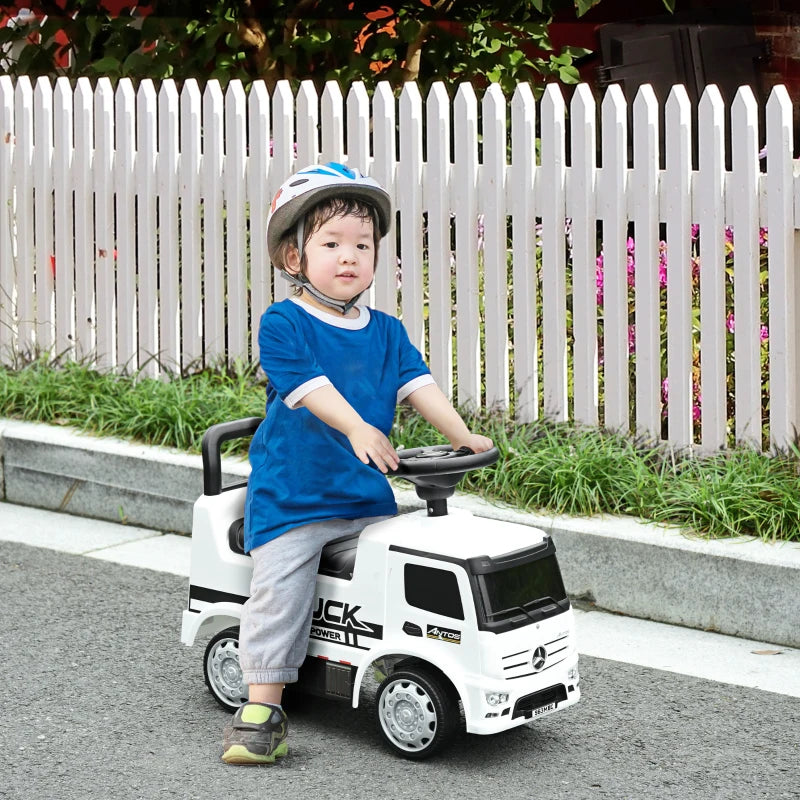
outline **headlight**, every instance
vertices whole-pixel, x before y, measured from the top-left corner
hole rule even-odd
[[[500,692],[488,692],[485,694],[487,703],[491,706],[498,706],[507,703],[509,698],[508,693]]]

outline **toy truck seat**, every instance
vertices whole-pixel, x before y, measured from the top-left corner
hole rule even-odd
[[[350,534],[331,542],[323,548],[318,573],[347,580],[352,579],[356,557],[359,534]],[[232,523],[229,529],[228,536],[229,545],[232,551],[239,554],[245,554],[244,545],[244,518],[239,518]]]

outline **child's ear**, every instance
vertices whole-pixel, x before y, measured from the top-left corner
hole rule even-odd
[[[297,275],[300,271],[300,263],[301,261],[298,250],[295,246],[291,246],[287,249],[284,267],[286,271],[293,275]]]

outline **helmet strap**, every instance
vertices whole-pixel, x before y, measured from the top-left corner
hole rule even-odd
[[[297,242],[298,257],[302,259],[304,248],[305,217],[303,215],[297,223],[297,230],[296,234]]]
[[[313,286],[305,276],[300,274],[294,275],[284,270],[280,270],[281,274],[288,282],[297,287],[302,289],[323,305],[339,312],[344,316],[354,307],[361,296],[363,292],[359,294],[347,301],[343,301],[332,298],[326,295]]]

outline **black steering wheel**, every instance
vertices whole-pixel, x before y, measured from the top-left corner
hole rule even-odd
[[[448,444],[397,450],[400,461],[396,470],[389,470],[388,475],[400,477],[432,477],[442,475],[462,475],[466,472],[493,464],[498,460],[500,454],[496,446],[480,453],[475,453],[467,448],[454,449]]]

